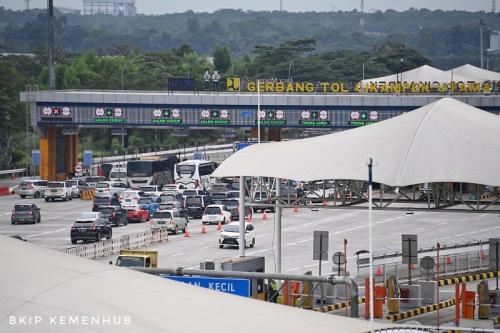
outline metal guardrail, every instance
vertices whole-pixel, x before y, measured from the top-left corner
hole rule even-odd
[[[20,169],[3,170],[0,170],[0,175],[9,175],[13,174],[22,173],[26,171],[26,168],[22,168]]]
[[[81,245],[64,249],[63,252],[65,253],[88,258],[96,258],[118,253],[124,249],[132,249],[141,247],[168,240],[168,233],[165,227],[160,229],[148,230],[143,232],[122,236],[119,238]]]

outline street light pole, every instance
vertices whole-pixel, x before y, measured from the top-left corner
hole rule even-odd
[[[294,59],[293,58],[289,65],[288,78],[289,83],[291,80],[291,70]]]
[[[484,67],[484,61],[483,38],[483,28],[484,22],[481,18],[480,23],[480,63],[482,70]]]
[[[373,276],[373,260],[372,227],[372,175],[373,159],[369,157],[368,164],[368,183],[369,187],[368,192],[369,197],[368,206],[368,213],[369,249],[369,300],[370,318],[370,322],[371,332],[374,332],[374,299]]]
[[[260,143],[261,138],[261,134],[260,113],[261,109],[260,108],[260,82],[258,78],[257,81],[258,103],[257,108],[258,106],[257,113],[257,122],[258,137],[257,139],[259,145]]]

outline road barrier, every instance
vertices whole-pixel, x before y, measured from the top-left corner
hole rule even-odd
[[[166,228],[161,228],[123,236],[119,238],[101,241],[68,248],[62,251],[65,253],[88,258],[95,258],[102,257],[118,253],[124,249],[132,249],[150,245],[154,243],[158,243],[163,241],[168,240],[168,233]]]
[[[95,195],[95,190],[83,190],[81,194],[81,200],[93,200]]]
[[[500,271],[495,274],[494,270],[489,272],[485,272],[471,275],[465,275],[457,277],[451,278],[443,279],[439,281],[439,286],[443,286],[452,285],[459,283],[470,282],[475,281],[495,278],[496,276],[500,276]]]
[[[0,196],[4,195],[8,195],[11,194],[8,186],[0,186]]]
[[[350,306],[350,301],[346,301],[348,302],[337,303],[329,305],[323,307],[323,311],[320,309],[322,308],[314,308],[314,311],[322,312],[328,312],[340,310]],[[358,304],[364,304],[366,301],[366,297],[362,297],[358,298]]]
[[[391,320],[393,322],[402,320],[406,319],[437,310],[438,308],[441,309],[447,308],[455,305],[455,299],[449,299],[435,304],[424,306],[401,313],[387,316],[386,317],[387,320]]]

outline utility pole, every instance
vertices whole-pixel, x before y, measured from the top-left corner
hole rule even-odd
[[[492,0],[491,12],[494,14],[495,12],[496,14],[496,0]]]
[[[361,0],[360,9],[361,13],[360,24],[361,32],[363,33],[365,32],[365,28],[364,13],[365,15],[364,6],[364,0]]]
[[[30,0],[25,0],[25,9],[28,10],[30,9]]]
[[[47,0],[48,14],[48,51],[49,73],[49,89],[55,90],[56,86],[55,71],[54,48],[54,23],[53,25],[54,15],[53,0]]]
[[[280,0],[280,11],[283,11],[283,0]]]
[[[485,25],[483,19],[481,19],[480,22],[480,62],[481,68],[484,68],[484,59],[483,34],[483,26]]]

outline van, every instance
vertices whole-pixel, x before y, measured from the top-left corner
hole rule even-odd
[[[58,182],[60,181],[50,181],[52,182],[48,182],[46,187],[45,194],[45,201],[48,202],[49,200],[53,201],[58,198],[64,200],[62,201],[72,200],[71,189],[72,188],[68,187],[64,181]]]
[[[205,195],[198,195],[196,196],[189,196],[184,199],[184,205],[185,209],[187,209],[189,218],[190,217],[196,218],[200,218],[202,217],[206,207],[211,204],[211,200],[209,196]]]
[[[121,181],[125,182],[127,179],[127,170],[126,168],[118,167],[114,167],[116,168],[112,168],[109,175],[109,181]]]
[[[42,196],[44,196],[46,187],[47,185],[47,181],[43,180],[24,180],[18,185],[18,190],[17,188],[16,192],[20,197],[24,199],[28,196],[33,196],[34,198],[38,198]]]

